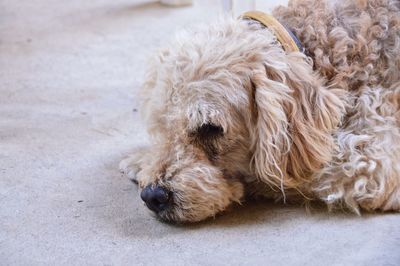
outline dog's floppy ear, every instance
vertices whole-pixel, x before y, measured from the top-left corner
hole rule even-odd
[[[323,88],[321,79],[313,73],[311,66],[306,60],[305,56],[295,53],[287,55],[280,53],[275,58],[270,56],[257,66],[252,73],[251,80],[254,98],[254,126],[249,128],[252,135],[252,148],[253,152],[252,165],[256,173],[261,180],[282,190],[286,188],[296,188],[305,183],[311,174],[331,159],[332,152],[335,146],[331,133],[339,124],[344,107],[338,95],[334,91]]]

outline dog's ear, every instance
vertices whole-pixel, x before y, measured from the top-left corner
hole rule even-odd
[[[308,181],[311,174],[331,159],[332,152],[335,146],[333,139],[331,135],[340,122],[344,107],[340,98],[335,91],[324,88],[321,79],[315,74],[304,56],[296,53],[287,55],[281,53],[275,58],[268,58],[258,65],[252,73],[251,80],[254,99],[254,126],[249,128],[252,136],[252,148],[253,152],[252,165],[256,173],[261,180],[277,187],[282,190],[286,188],[296,188]]]

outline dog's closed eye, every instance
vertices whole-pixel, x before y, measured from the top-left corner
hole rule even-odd
[[[206,139],[213,138],[217,138],[223,136],[223,128],[220,126],[215,125],[210,123],[206,124],[204,124],[199,127],[194,133],[198,138],[202,138]]]
[[[189,135],[194,143],[198,146],[202,148],[205,152],[210,160],[215,160],[218,154],[219,149],[217,144],[219,139],[224,135],[223,128],[214,124],[208,123],[202,125],[192,132],[191,131]]]

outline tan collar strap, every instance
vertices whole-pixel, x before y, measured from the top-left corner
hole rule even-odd
[[[262,12],[258,11],[250,11],[243,14],[240,18],[245,19],[251,19],[257,21],[269,29],[275,34],[277,39],[281,44],[286,52],[304,52],[304,48],[302,47],[300,42],[293,33],[284,26],[277,20],[272,16]]]

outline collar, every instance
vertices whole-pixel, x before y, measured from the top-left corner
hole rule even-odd
[[[304,47],[301,44],[299,40],[288,28],[283,25],[276,19],[271,15],[258,11],[249,11],[240,16],[241,19],[251,19],[257,21],[269,29],[273,31],[277,39],[281,44],[283,48],[286,52],[300,52],[304,53],[305,51]]]

